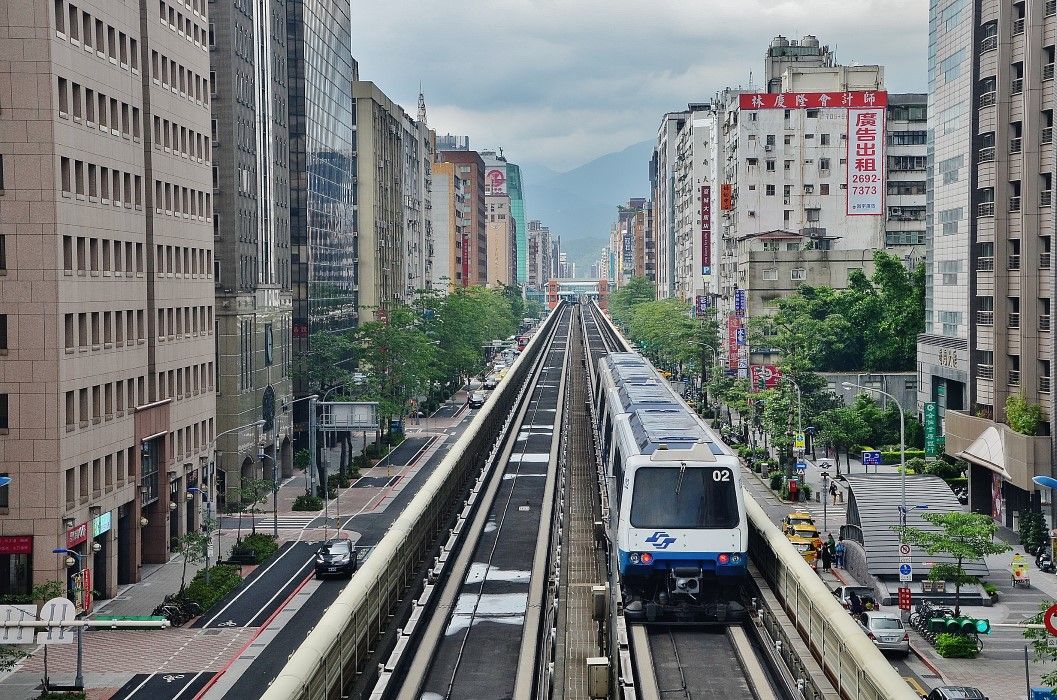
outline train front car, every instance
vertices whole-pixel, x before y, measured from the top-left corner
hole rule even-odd
[[[746,618],[743,587],[746,578],[748,534],[737,458],[704,427],[693,414],[681,409],[638,410],[616,426],[618,451],[613,460],[620,492],[617,538],[618,562],[625,603],[625,614],[634,621],[673,623],[738,623]]]

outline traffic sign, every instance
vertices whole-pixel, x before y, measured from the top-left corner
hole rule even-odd
[[[0,605],[0,619],[8,623],[31,621],[36,620],[36,606],[32,604],[18,604],[14,605]],[[32,627],[5,627],[0,632],[0,643],[7,644],[32,644],[34,640],[34,631]]]
[[[805,437],[804,433],[797,433],[794,438],[794,448],[800,450],[804,450],[806,445]]]
[[[912,606],[912,599],[911,592],[909,587],[898,587],[898,606],[900,610],[910,610]]]
[[[798,473],[802,474],[806,472],[807,465],[806,461],[802,460],[798,460],[796,463],[796,469]]]
[[[40,613],[40,620],[48,622],[60,622],[73,621],[76,616],[74,603],[65,597],[58,597],[48,600],[42,607]],[[70,628],[50,627],[37,633],[37,644],[41,645],[58,644],[68,644],[73,642],[74,636]]]
[[[1043,622],[1048,632],[1053,636],[1057,636],[1057,603],[1055,603],[1046,610],[1043,617]]]
[[[912,550],[910,544],[902,543],[899,547],[899,551],[900,559],[901,563],[910,563],[911,559]]]
[[[864,466],[875,465],[881,465],[881,456],[880,451],[864,451],[862,454],[862,462]]]
[[[900,582],[907,582],[912,581],[912,577],[913,571],[912,565],[908,563],[904,563],[899,566],[899,577]]]

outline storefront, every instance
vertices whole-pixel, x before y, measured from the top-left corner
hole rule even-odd
[[[68,569],[67,587],[68,591],[68,596],[75,604],[78,614],[91,611],[92,573],[88,566],[89,562],[86,556],[86,549],[90,547],[89,543],[90,523],[84,522],[71,526],[66,533],[66,549],[81,556],[73,557],[74,563]]]
[[[108,511],[101,514],[92,520],[91,526],[93,558],[92,565],[94,590],[100,593],[100,597],[107,597],[106,592],[108,590],[111,549],[112,512]],[[94,545],[98,545],[98,551]]]
[[[32,584],[32,565],[33,535],[15,535],[13,536],[0,536],[0,594],[9,595],[27,595],[31,592]]]

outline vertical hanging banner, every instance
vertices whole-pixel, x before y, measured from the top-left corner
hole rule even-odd
[[[885,168],[884,141],[885,108],[881,107],[848,109],[847,198],[847,215],[879,216],[884,214]]]
[[[735,289],[735,314],[740,317],[746,316],[747,308],[747,300],[746,291],[742,289]]]
[[[711,189],[710,185],[702,185],[700,194],[701,200],[700,208],[701,222],[701,275],[711,275],[711,259],[712,255],[711,236]]]
[[[741,319],[734,315],[729,315],[727,320],[728,362],[728,368],[737,370],[739,366],[738,362],[739,358],[738,331],[741,325]]]
[[[721,186],[720,202],[722,211],[729,211],[733,209],[733,188],[731,183],[723,183]]]

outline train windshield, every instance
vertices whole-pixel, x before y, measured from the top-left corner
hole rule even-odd
[[[679,467],[646,467],[637,469],[631,511],[631,525],[636,528],[709,529],[732,528],[738,526],[738,513],[736,487],[732,470],[728,468],[686,468],[684,473]]]

